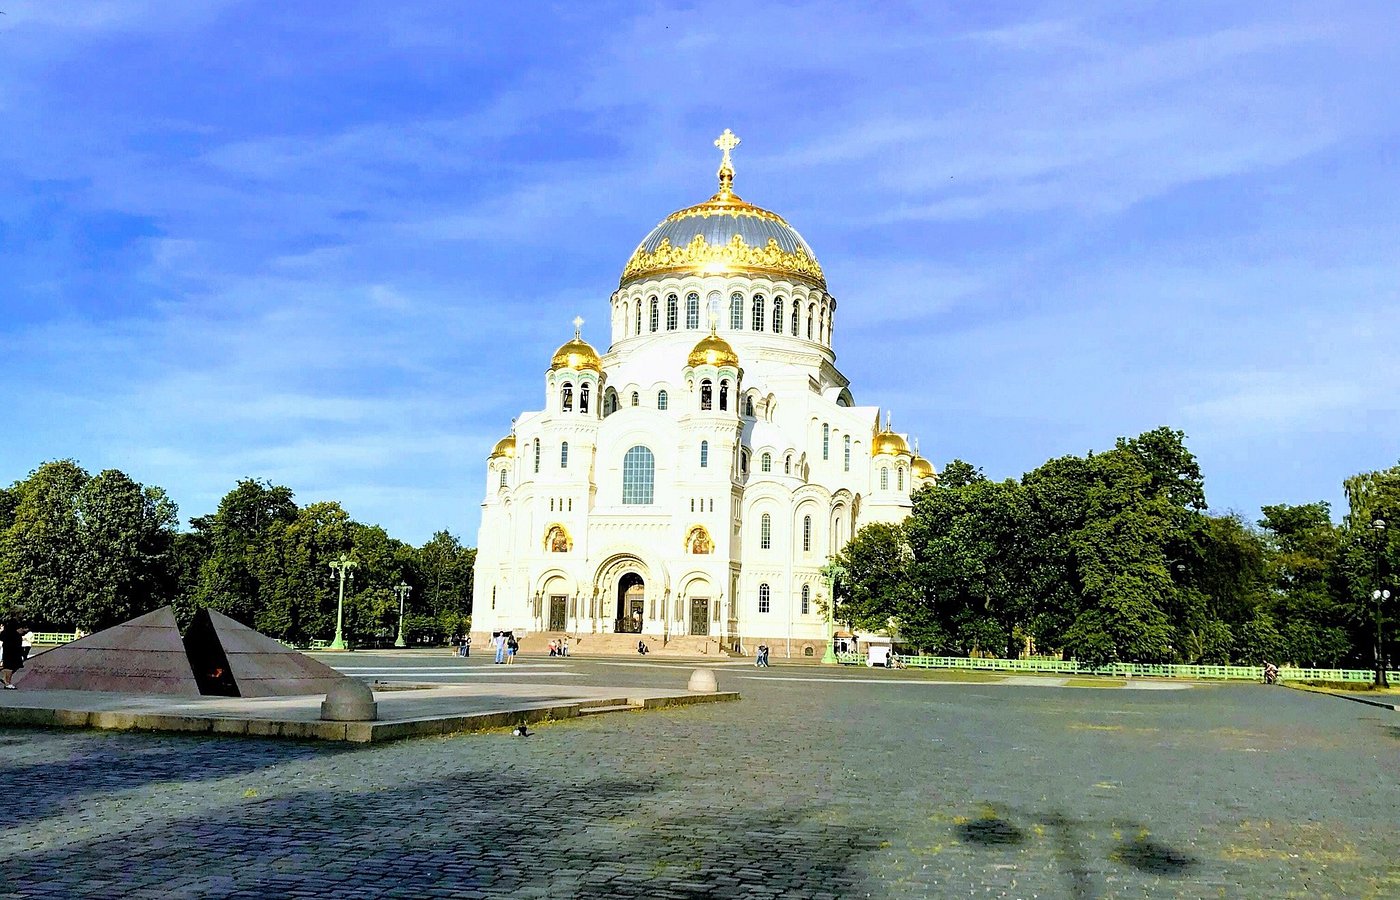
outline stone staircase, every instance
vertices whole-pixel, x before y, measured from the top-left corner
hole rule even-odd
[[[547,655],[549,641],[568,637],[570,656],[639,656],[637,649],[638,641],[644,641],[648,648],[647,658],[669,659],[712,659],[725,660],[731,658],[731,654],[720,646],[720,641],[714,637],[682,635],[669,637],[664,643],[659,636],[615,633],[597,634],[574,634],[566,632],[534,632],[521,639],[521,654],[529,656]]]

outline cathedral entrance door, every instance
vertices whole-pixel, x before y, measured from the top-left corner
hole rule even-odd
[[[645,586],[642,578],[637,572],[628,572],[619,580],[618,591],[617,616],[614,630],[618,633],[641,633],[645,608]]]
[[[566,617],[567,597],[562,595],[551,595],[550,600],[549,631],[563,631],[566,627]]]
[[[709,598],[692,597],[690,605],[690,635],[707,636],[709,632]]]

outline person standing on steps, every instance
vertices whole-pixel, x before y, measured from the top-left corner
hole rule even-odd
[[[495,664],[503,664],[505,660],[506,639],[503,632],[498,631],[493,633],[492,639],[492,643],[495,648]]]
[[[513,633],[509,633],[507,638],[506,647],[507,657],[506,661],[508,665],[514,663],[519,648],[519,644]]]

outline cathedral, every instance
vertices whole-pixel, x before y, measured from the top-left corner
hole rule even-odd
[[[832,350],[836,304],[813,249],[785,219],[736,195],[731,152],[740,142],[728,129],[714,144],[722,151],[718,191],[705,202],[669,214],[636,246],[610,299],[610,340],[604,354],[584,340],[576,318],[574,337],[557,349],[544,376],[543,409],[522,413],[489,455],[475,573],[473,630],[568,634],[585,653],[592,635],[624,634],[627,640],[704,652],[749,652],[764,642],[779,656],[821,656],[831,631],[823,613],[830,585],[822,569],[858,528],[873,522],[899,522],[910,512],[912,490],[936,477],[931,465],[871,406],[858,406]],[[595,638],[592,645],[617,647],[618,639]]]

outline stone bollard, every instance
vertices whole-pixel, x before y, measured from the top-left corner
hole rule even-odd
[[[369,686],[361,681],[347,677],[330,689],[321,705],[321,719],[327,721],[351,722],[374,721],[377,716],[377,703]]]
[[[715,673],[712,669],[704,668],[698,668],[692,671],[687,687],[688,691],[703,693],[713,693],[718,691]]]

